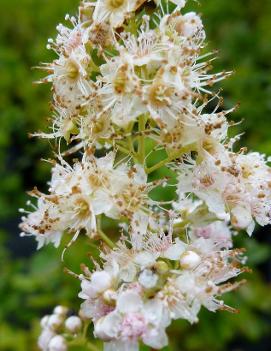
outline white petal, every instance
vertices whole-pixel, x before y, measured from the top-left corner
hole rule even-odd
[[[116,312],[113,312],[101,318],[95,323],[94,328],[94,332],[95,336],[105,341],[110,341],[118,337],[118,336],[120,329],[122,319],[120,315]]]
[[[94,197],[93,197],[91,202],[93,211],[95,215],[97,215],[108,212],[112,207],[112,201],[109,196],[106,192],[102,190],[98,190],[98,192],[97,190]]]
[[[139,345],[137,341],[111,341],[113,342],[105,343],[104,346],[104,351],[139,351]]]
[[[150,329],[142,338],[144,343],[152,348],[156,349],[160,349],[168,345],[168,339],[167,334],[166,334],[164,329]]]
[[[170,246],[163,254],[164,257],[173,260],[178,260],[184,251],[186,250],[187,244],[186,244],[180,240],[181,239],[176,238],[175,243]]]
[[[134,262],[142,267],[144,267],[148,266],[152,264],[156,261],[156,256],[153,254],[149,252],[141,252],[136,255],[134,259]]]
[[[251,236],[251,228],[252,230],[254,229],[251,225],[253,223],[253,219],[251,214],[251,210],[249,208],[240,205],[235,207],[231,210],[231,221],[233,226],[239,229],[245,229],[249,227],[249,232],[248,232]]]
[[[162,301],[157,299],[152,299],[145,303],[144,308],[144,316],[147,321],[153,325],[157,326],[158,327],[162,327],[160,326],[167,327],[170,323],[170,317],[168,312],[165,308]]]
[[[133,248],[138,250],[142,248],[142,241],[143,235],[145,235],[147,231],[147,229],[149,222],[149,216],[142,211],[138,211],[133,214],[133,215],[131,223],[132,231],[132,235],[131,240],[132,238],[132,244]]]
[[[98,293],[103,291],[107,289],[111,286],[112,279],[110,275],[110,274],[105,271],[97,271],[99,272],[94,272],[91,277],[91,283],[96,291]]]
[[[137,270],[135,266],[132,262],[129,262],[125,267],[121,267],[119,273],[119,278],[125,282],[132,282],[134,279],[137,272]]]
[[[141,297],[136,293],[132,291],[127,291],[122,293],[121,293],[117,301],[117,310],[123,313],[128,313],[137,312],[141,310],[143,306],[143,303]]]

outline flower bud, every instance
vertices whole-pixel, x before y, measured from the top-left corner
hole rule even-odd
[[[38,345],[41,350],[48,350],[48,347],[49,343],[54,336],[55,336],[55,332],[48,328],[44,328],[41,333],[38,339]]]
[[[66,351],[67,349],[66,341],[65,341],[64,337],[60,335],[57,335],[53,337],[49,343],[49,351]]]
[[[196,252],[192,251],[188,250],[190,251],[186,251],[181,257],[180,260],[180,264],[181,268],[186,269],[192,269],[196,267],[201,261],[201,258]]]
[[[49,317],[48,322],[47,324],[50,329],[55,330],[59,329],[62,326],[63,322],[63,317],[60,315],[54,314]]]
[[[151,289],[155,287],[158,281],[158,275],[152,272],[153,271],[149,269],[145,269],[146,270],[142,270],[144,271],[140,273],[138,280],[141,285],[145,288],[147,289]]]
[[[72,333],[76,333],[80,331],[82,327],[82,322],[80,318],[76,316],[70,316],[65,322],[65,327],[68,331]]]
[[[44,328],[48,325],[49,317],[51,316],[47,315],[43,317],[40,322],[41,327]]]
[[[57,306],[54,309],[53,313],[59,315],[65,316],[67,314],[68,310],[68,308],[64,306],[59,306],[61,305]]]

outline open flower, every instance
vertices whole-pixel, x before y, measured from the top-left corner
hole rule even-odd
[[[107,111],[110,109],[111,118],[114,123],[122,127],[127,126],[131,121],[135,121],[137,117],[145,111],[140,98],[141,92],[141,84],[139,79],[134,72],[134,67],[129,62],[124,59],[117,57],[109,61],[105,64],[101,66],[102,77],[97,82],[102,84],[98,91],[98,96],[100,97],[102,104],[102,110]]]
[[[240,266],[241,258],[241,251],[228,249],[219,240],[203,236],[197,237],[192,233],[187,242],[177,239],[173,240],[170,228],[168,234],[147,232],[143,236],[140,244],[132,238],[130,242],[120,241],[115,249],[102,254],[103,263],[102,270],[98,270],[82,278],[80,297],[85,300],[81,306],[81,310],[85,318],[90,318],[94,323],[94,332],[95,336],[105,341],[105,350],[127,350],[128,347],[138,351],[139,340],[151,347],[159,349],[167,345],[167,337],[165,330],[172,319],[184,318],[193,323],[199,320],[197,316],[202,305],[212,312],[221,309],[235,310],[223,304],[223,301],[217,298],[224,293],[236,288],[239,284],[229,284],[228,280],[240,274],[243,270]]]
[[[250,235],[254,228],[254,219],[262,226],[270,222],[270,190],[269,186],[270,170],[263,156],[257,153],[243,154],[235,154],[219,148],[220,152],[213,155],[205,153],[205,156],[201,163],[197,164],[192,162],[191,164],[183,163],[180,169],[178,194],[182,197],[184,193],[193,193],[199,198],[205,201],[210,211],[215,213],[220,218],[227,218],[227,213],[230,213],[231,222],[234,227],[238,229],[246,229]]]
[[[93,15],[93,20],[98,23],[107,21],[108,20],[113,28],[121,26],[129,13],[136,10],[145,0],[137,1],[139,0],[97,0],[97,1]]]
[[[53,86],[54,96],[55,103],[59,106],[66,109],[66,113],[72,115],[76,115],[93,91],[93,86],[89,76],[91,70],[90,65],[92,61],[87,51],[86,46],[88,39],[88,31],[82,23],[75,21],[77,20],[73,17],[66,16],[72,22],[73,28],[69,28],[61,24],[57,26],[58,34],[56,39],[54,42],[51,38],[47,47],[54,50],[59,57],[50,64],[45,64],[43,68],[49,71],[49,75],[41,81],[44,82],[51,82]]]
[[[141,166],[128,167],[124,164],[114,168],[115,154],[111,152],[102,158],[96,158],[93,154],[86,152],[81,162],[77,162],[71,167],[63,159],[60,164],[56,164],[52,171],[52,178],[50,184],[49,195],[44,194],[35,189],[29,194],[38,199],[34,212],[29,212],[27,217],[23,217],[21,227],[23,234],[35,235],[40,247],[52,241],[57,247],[65,230],[75,235],[75,239],[82,230],[89,236],[95,235],[97,229],[96,216],[103,214],[113,219],[127,218],[136,224],[139,219],[144,222],[142,231],[146,229],[149,223],[149,206],[156,204],[148,196],[148,192],[155,187],[155,183],[147,183],[147,176]]]

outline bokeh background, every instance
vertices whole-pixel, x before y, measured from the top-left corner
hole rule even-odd
[[[39,332],[39,319],[59,303],[78,308],[79,302],[77,298],[79,283],[63,273],[63,266],[77,270],[86,252],[80,239],[66,257],[64,265],[60,263],[61,248],[56,250],[49,246],[37,253],[35,242],[30,238],[19,238],[18,224],[20,220],[18,208],[23,207],[26,200],[25,190],[29,190],[35,185],[42,189],[46,189],[46,182],[49,178],[49,166],[41,158],[50,156],[50,146],[47,141],[28,138],[28,133],[45,128],[47,119],[50,114],[50,86],[33,86],[32,82],[40,78],[42,73],[32,68],[40,63],[52,60],[52,54],[45,49],[47,38],[55,35],[55,28],[67,12],[75,13],[78,0],[0,0],[0,41],[0,229],[0,351],[28,351],[37,350],[36,339]],[[241,143],[271,156],[271,0],[201,0],[200,4],[191,0],[189,6],[201,13],[206,27],[210,49],[220,49],[219,58],[215,63],[215,69],[235,70],[235,75],[222,84],[226,108],[240,102],[240,107],[232,117],[235,121],[245,120],[240,126],[235,127],[235,132],[245,132]],[[201,312],[199,324],[191,326],[185,322],[175,322],[169,332],[171,340],[168,350],[174,351],[271,350],[271,227],[258,228],[252,241],[245,234],[237,238],[237,245],[246,247],[249,256],[248,264],[255,271],[247,277],[248,283],[238,291],[227,296],[227,302],[240,309],[240,314]]]

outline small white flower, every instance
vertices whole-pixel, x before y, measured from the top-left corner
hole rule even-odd
[[[140,4],[144,2],[144,0],[139,2],[134,0],[98,0],[96,4],[95,9],[93,15],[93,20],[96,22],[106,22],[108,19],[112,27],[116,27],[120,26],[124,22],[125,18],[130,12],[135,11]]]
[[[198,226],[193,228],[191,232],[191,237],[195,239],[201,237],[205,239],[212,239],[216,244],[220,248],[231,248],[233,244],[232,243],[232,235],[231,231],[227,222],[220,221],[216,221],[212,223],[205,226]]]
[[[177,117],[187,107],[191,101],[191,94],[178,73],[178,67],[169,65],[160,69],[150,85],[144,87],[144,100],[151,117],[162,127],[167,127],[171,128],[175,125]]]
[[[246,229],[250,235],[254,228],[255,219],[259,224],[264,225],[271,222],[270,209],[271,193],[269,188],[270,170],[263,156],[256,153],[251,153],[246,155],[240,154],[235,154],[225,149],[220,145],[212,154],[205,152],[202,162],[197,165],[192,159],[190,163],[183,164],[179,180],[179,185],[178,192],[181,199],[185,193],[193,193],[199,198],[205,202],[211,212],[215,213],[218,218],[223,219],[228,219],[228,211],[231,217],[231,224],[238,229]]]
[[[101,86],[98,90],[98,95],[100,98],[103,105],[102,111],[107,111],[110,109],[111,121],[121,127],[127,126],[131,121],[135,121],[139,115],[145,112],[145,109],[141,101],[140,94],[141,96],[141,83],[134,71],[134,67],[124,58],[119,56],[113,58],[105,64],[101,66],[102,77],[97,81]]]
[[[199,16],[194,12],[190,12],[188,13],[187,13],[181,17],[179,17],[179,21],[177,20],[175,25],[175,29],[177,26],[179,34],[185,37],[193,37],[198,32],[203,29],[203,25],[201,20]]]

